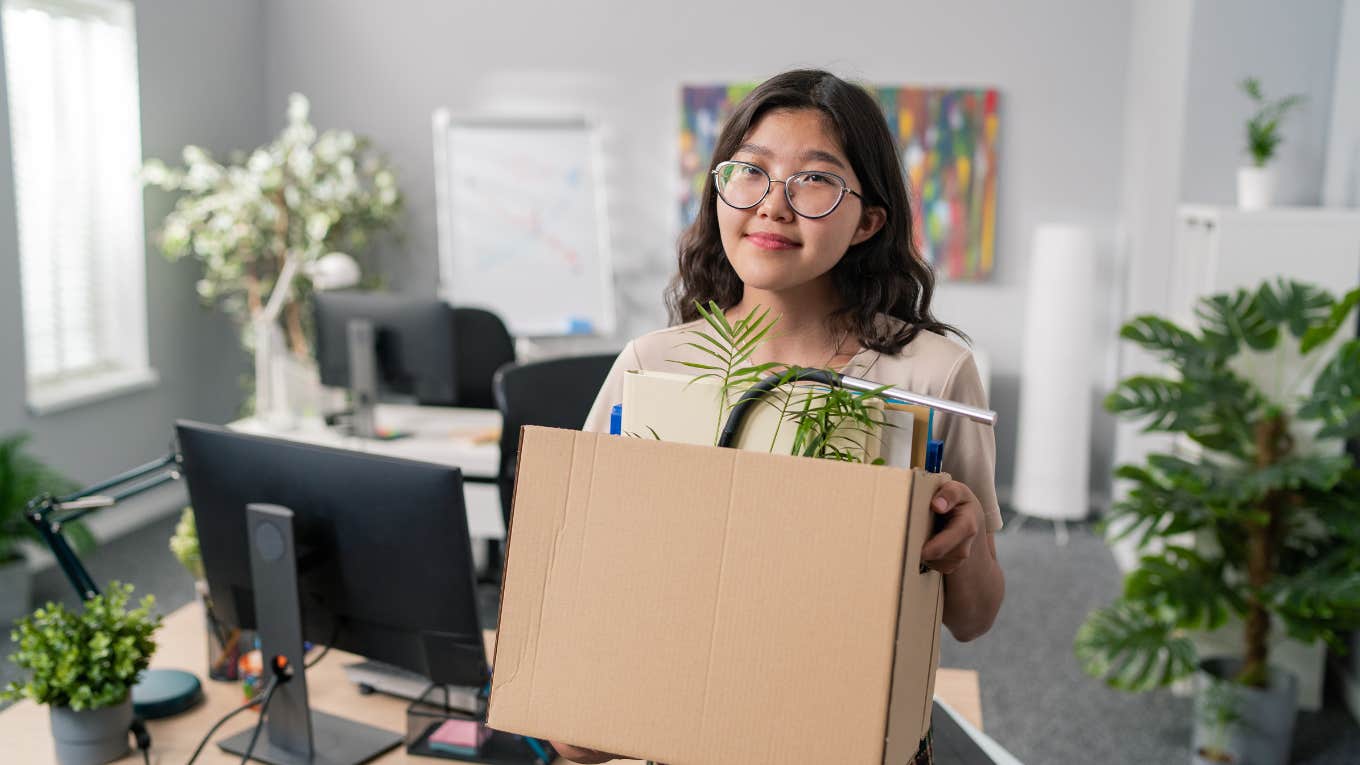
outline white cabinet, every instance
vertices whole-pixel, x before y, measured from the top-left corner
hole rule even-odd
[[[1285,208],[1246,212],[1235,208],[1185,205],[1179,208],[1175,258],[1168,279],[1168,314],[1180,323],[1190,323],[1194,304],[1200,297],[1239,288],[1253,288],[1267,278],[1281,277],[1318,284],[1338,296],[1360,284],[1360,210],[1315,208]]]

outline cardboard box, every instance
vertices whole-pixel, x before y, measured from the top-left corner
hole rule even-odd
[[[920,570],[920,550],[930,530],[929,499],[947,475],[530,426],[523,430],[489,711],[490,727],[677,765],[749,765],[756,763],[896,765],[910,759],[929,724],[942,604],[941,576]]]

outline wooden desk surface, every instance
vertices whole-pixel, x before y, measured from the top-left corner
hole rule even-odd
[[[362,697],[344,675],[343,666],[358,657],[336,650],[308,672],[309,699],[313,708],[362,721],[397,732],[404,731],[407,701],[378,694]],[[156,765],[182,765],[214,722],[244,701],[239,684],[204,680],[205,702],[188,712],[171,718],[148,723],[153,742],[150,760]],[[0,713],[0,740],[6,741],[4,761],[32,765],[56,763],[47,709],[30,701],[21,701]],[[159,648],[151,665],[202,673],[207,662],[203,611],[196,601],[168,615],[157,637]],[[969,670],[939,669],[935,694],[981,730],[981,713],[977,672]],[[214,742],[255,724],[254,712],[246,712],[224,725],[200,756],[199,763],[238,763],[240,758],[224,755]],[[374,762],[431,764],[441,760],[408,755],[401,746]],[[143,762],[136,751],[118,762],[132,764]],[[487,631],[488,653],[494,651],[494,632]],[[614,761],[639,765],[638,761]]]

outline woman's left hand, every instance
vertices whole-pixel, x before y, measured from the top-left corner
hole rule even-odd
[[[931,502],[931,511],[947,518],[947,525],[927,541],[922,550],[922,559],[927,566],[944,574],[954,573],[971,556],[973,546],[983,527],[981,505],[971,489],[959,481],[949,481],[938,489]]]

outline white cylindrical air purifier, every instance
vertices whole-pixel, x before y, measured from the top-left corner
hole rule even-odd
[[[1013,507],[1020,514],[1057,521],[1086,519],[1090,508],[1089,487],[1094,323],[1096,319],[1095,278],[1096,249],[1091,231],[1081,226],[1050,224],[1037,227],[1029,266],[1022,354]]]

